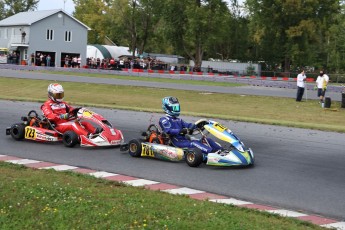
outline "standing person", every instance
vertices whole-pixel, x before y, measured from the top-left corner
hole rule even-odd
[[[34,66],[35,64],[35,56],[33,52],[30,57],[32,58],[30,58],[31,62],[31,65]]]
[[[22,34],[21,43],[24,44],[25,42],[26,33],[23,29]]]
[[[329,77],[325,74],[323,70],[322,71],[321,69],[320,74],[317,78],[316,82],[316,86],[318,90],[317,95],[320,99],[319,103],[323,104],[323,99],[324,99],[327,87],[329,81]]]
[[[51,65],[51,56],[48,54],[46,58],[46,66],[50,67]]]
[[[68,55],[66,55],[65,58],[65,62],[64,67],[68,68],[70,65],[70,60]]]
[[[305,84],[306,78],[305,72],[303,69],[299,75],[298,73],[297,80],[297,94],[296,101],[299,102],[302,100],[305,88]]]

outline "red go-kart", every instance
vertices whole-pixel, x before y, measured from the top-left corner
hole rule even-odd
[[[6,134],[11,135],[13,139],[18,140],[26,139],[41,142],[62,142],[67,147],[73,147],[78,144],[84,147],[109,146],[119,146],[124,144],[124,138],[122,132],[116,129],[102,116],[90,110],[83,108],[76,108],[70,112],[68,120],[76,125],[83,127],[82,123],[87,122],[96,127],[100,132],[96,134],[84,135],[71,130],[61,133],[55,129],[55,125],[43,116],[39,116],[35,110],[31,110],[26,117],[20,118],[23,122],[14,124],[10,127],[6,129]]]

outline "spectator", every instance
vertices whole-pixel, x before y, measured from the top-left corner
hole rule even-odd
[[[46,66],[49,67],[51,66],[51,56],[48,54],[46,58]]]
[[[297,94],[296,101],[299,102],[302,100],[305,88],[305,83],[306,77],[305,72],[303,69],[299,75],[298,73],[297,80]]]
[[[35,56],[33,52],[30,56],[30,63],[29,64],[33,66],[35,65],[34,61],[35,63]]]
[[[67,56],[66,54],[65,58],[64,62],[65,60],[65,65],[63,66],[68,67],[69,67],[69,62],[70,60],[68,54]]]
[[[80,68],[81,64],[81,59],[80,55],[77,59],[77,67]]]
[[[319,103],[323,104],[323,99],[324,99],[327,87],[329,81],[329,77],[325,74],[323,70],[322,71],[321,69],[320,74],[317,78],[316,83],[317,91],[318,89],[317,95],[320,99]]]
[[[21,36],[22,35],[21,39],[21,43],[24,44],[25,42],[26,33],[23,29]]]

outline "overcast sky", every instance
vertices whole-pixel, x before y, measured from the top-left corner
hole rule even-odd
[[[66,12],[70,14],[72,14],[75,8],[74,9],[74,4],[72,0],[40,0],[38,6],[37,10],[44,10],[61,9],[65,9]],[[240,3],[243,3],[244,0],[239,0]],[[227,1],[229,0],[224,0]]]
[[[74,10],[74,4],[72,0],[40,0],[38,4],[38,6],[37,10],[44,10],[61,9],[65,9],[66,12],[70,14],[72,14]],[[65,1],[65,5],[64,3]]]

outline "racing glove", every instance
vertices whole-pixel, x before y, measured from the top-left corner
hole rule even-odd
[[[70,114],[67,113],[59,115],[59,118],[65,120],[67,120],[69,116],[69,115]]]
[[[180,134],[183,135],[187,134],[188,133],[188,129],[187,128],[183,128],[180,130]]]

